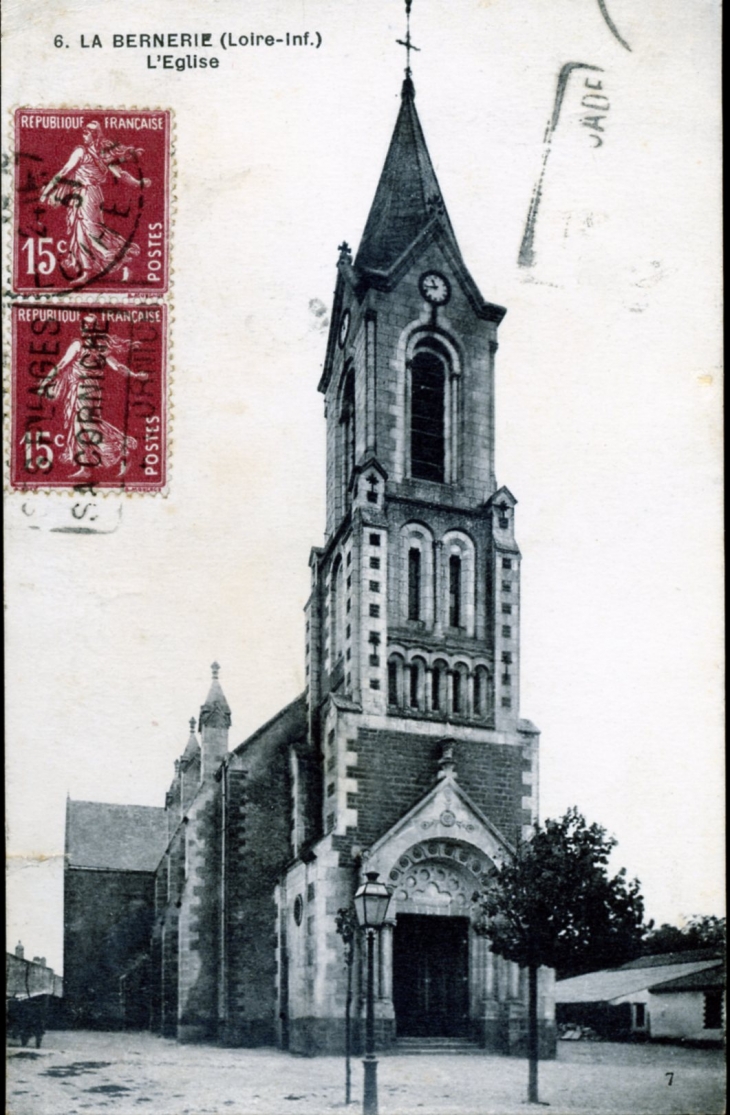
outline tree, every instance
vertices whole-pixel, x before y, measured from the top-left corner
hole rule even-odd
[[[724,952],[726,945],[726,919],[711,915],[693,916],[685,926],[681,928],[665,923],[655,928],[652,922],[649,923],[648,932],[643,943],[642,955],[655,955],[668,952],[682,952],[699,949],[713,948]]]
[[[559,820],[546,820],[543,826],[536,824],[531,838],[519,844],[512,859],[494,871],[483,893],[475,895],[480,911],[477,929],[489,939],[494,952],[528,969],[529,998],[528,1013],[529,1102],[538,1103],[538,1051],[537,996],[538,969],[542,966],[556,969],[561,976],[618,964],[640,952],[643,933],[643,903],[638,880],[627,882],[625,868],[612,877],[608,873],[608,859],[617,841],[596,823],[589,825],[574,806]]]

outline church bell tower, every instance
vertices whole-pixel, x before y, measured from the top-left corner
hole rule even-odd
[[[526,1009],[525,973],[493,954],[473,926],[472,899],[492,870],[530,830],[537,815],[538,730],[520,715],[520,555],[515,536],[515,497],[495,477],[494,364],[504,308],[482,296],[462,257],[418,119],[414,83],[408,66],[392,137],[358,250],[340,243],[331,325],[319,388],[325,399],[327,450],[327,506],[324,544],[311,552],[311,593],[306,609],[306,695],[309,748],[322,775],[316,802],[318,836],[292,848],[296,857],[279,888],[281,959],[290,971],[304,972],[285,991],[289,1047],[303,1051],[339,1049],[345,990],[332,913],[350,904],[361,872],[375,869],[392,889],[391,920],[381,934],[377,1012],[383,1042],[421,1035],[457,1037],[514,1052],[522,1039]],[[544,1042],[551,1043],[549,989],[541,993]]]
[[[463,262],[416,113],[414,83],[407,73],[393,136],[357,254],[341,243],[331,329],[321,382],[327,421],[327,515],[325,547],[312,553],[313,594],[308,617],[308,673],[312,711],[330,694],[357,704],[365,714],[514,730],[519,721],[519,653],[520,555],[514,532],[515,497],[495,479],[494,382],[498,327],[506,309],[484,299]]]

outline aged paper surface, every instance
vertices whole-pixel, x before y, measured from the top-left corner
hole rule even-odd
[[[460,1],[415,0],[413,69],[419,115],[464,259],[485,297],[507,307],[497,362],[497,475],[518,496],[523,559],[522,709],[542,730],[540,814],[554,817],[572,803],[618,836],[617,863],[641,879],[648,917],[677,924],[694,914],[722,914],[721,567],[718,5],[712,0],[639,4],[630,0]],[[233,717],[232,744],[242,740],[304,688],[303,623],[310,546],[321,544],[324,521],[324,426],[317,384],[324,359],[339,243],[358,244],[396,117],[403,66],[404,13],[398,0],[197,2],[10,2],[5,5],[4,145],[11,147],[13,108],[173,109],[175,121],[171,291],[169,296],[170,450],[167,494],[5,493],[9,937],[62,971],[64,814],[66,797],[159,806],[217,658]],[[141,34],[210,34],[212,46],[146,49]],[[4,162],[5,215],[13,206],[12,166]]]

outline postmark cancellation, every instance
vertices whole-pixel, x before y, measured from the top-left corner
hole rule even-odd
[[[25,491],[48,489],[154,492],[163,491],[167,478],[167,307],[159,302],[131,305],[17,304],[11,307],[12,331],[10,470],[10,489]]]
[[[124,294],[158,297],[169,289],[170,248],[171,115],[169,110],[18,108],[14,114],[15,163],[12,291],[20,295]]]

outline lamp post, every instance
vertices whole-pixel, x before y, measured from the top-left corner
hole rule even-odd
[[[366,872],[366,881],[357,890],[354,897],[355,910],[360,928],[366,932],[367,940],[367,981],[365,1055],[363,1062],[364,1070],[363,1115],[378,1115],[377,1082],[377,1060],[374,1049],[374,939],[376,932],[380,931],[385,921],[391,896],[389,889],[378,880],[378,872]]]

